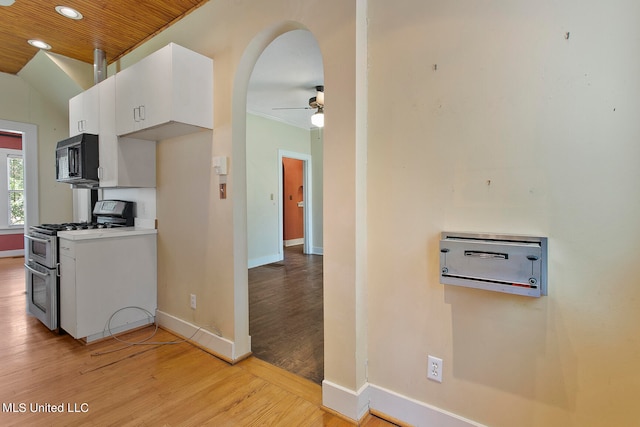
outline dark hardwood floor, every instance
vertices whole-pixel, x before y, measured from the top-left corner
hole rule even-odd
[[[253,356],[310,380],[318,384],[322,382],[324,375],[323,335],[323,257],[318,255],[304,255],[302,245],[285,248],[285,257],[283,262],[253,268],[249,270],[249,306],[250,330]]]

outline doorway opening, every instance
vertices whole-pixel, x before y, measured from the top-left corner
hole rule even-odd
[[[304,243],[305,237],[309,233],[305,233],[304,220],[305,209],[304,207],[305,199],[304,195],[303,174],[304,162],[300,160],[287,157],[282,159],[282,197],[280,199],[282,202],[283,242],[285,247],[300,245]]]
[[[313,231],[314,227],[313,214],[313,195],[312,160],[311,155],[282,150],[278,151],[278,164],[281,165],[279,179],[279,200],[280,200],[278,217],[279,223],[279,248],[283,249],[290,246],[301,245],[303,254],[313,254]],[[285,254],[283,250],[281,260]]]
[[[250,318],[249,327],[252,340],[252,352],[255,357],[319,384],[324,378],[323,281],[323,256],[303,254],[302,245],[285,247],[283,261],[250,269],[248,274],[249,286],[249,306]]]
[[[322,133],[312,126],[310,118],[314,112],[305,107],[310,97],[316,94],[316,86],[323,84],[322,60],[318,44],[308,30],[294,29],[275,37],[259,56],[249,79],[246,109],[247,249],[249,316],[249,334],[251,338],[251,350],[254,356],[320,384],[324,377],[324,349],[322,237],[315,230],[322,231],[322,192],[312,192],[313,182],[322,182]],[[286,182],[294,175],[295,179],[291,186]]]
[[[6,218],[0,219],[0,256],[20,256],[24,254],[23,238],[22,236],[29,226],[39,223],[38,197],[37,126],[30,124],[0,120],[0,135],[4,135],[1,151],[2,171],[7,180],[1,180],[3,201],[0,206],[4,206],[3,210],[6,214]],[[17,179],[19,174],[23,175],[21,181]]]

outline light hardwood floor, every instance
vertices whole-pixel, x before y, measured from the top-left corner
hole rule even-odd
[[[0,320],[3,327],[0,342],[0,425],[5,426],[240,426],[347,426],[351,423],[321,408],[321,386],[252,357],[233,366],[190,344],[125,346],[120,342],[110,339],[87,346],[67,335],[59,335],[50,331],[35,319],[25,314],[23,258],[0,258]],[[121,337],[134,342],[149,336],[154,328],[146,328]],[[179,338],[166,331],[160,330],[149,342],[175,341]],[[394,425],[370,415],[361,424],[368,427]],[[60,408],[63,412],[52,412]]]

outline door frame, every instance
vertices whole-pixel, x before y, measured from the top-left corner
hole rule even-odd
[[[31,124],[0,119],[0,129],[20,133],[22,134],[22,149],[24,165],[24,172],[25,220],[24,231],[27,232],[30,226],[39,224],[39,197],[38,174],[38,129],[36,125]]]
[[[313,250],[312,192],[312,159],[310,154],[301,153],[279,149],[278,152],[278,192],[279,196],[278,211],[278,248],[280,261],[284,259],[284,236],[283,203],[284,199],[283,178],[282,164],[283,158],[290,158],[303,161],[303,191],[304,233],[303,253],[307,254],[311,254]]]

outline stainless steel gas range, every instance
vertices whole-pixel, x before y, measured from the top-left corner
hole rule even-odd
[[[95,223],[78,223],[44,224],[30,227],[25,237],[25,267],[27,291],[27,312],[37,318],[51,330],[58,330],[60,325],[60,271],[58,233],[63,231],[132,226],[134,221],[133,202],[117,201],[97,201],[94,210]]]
[[[59,273],[57,231],[62,225],[45,224],[38,226],[32,226],[25,236],[25,240],[27,300],[27,311],[37,318],[51,330],[57,329],[59,324],[59,315],[58,311],[59,303],[59,285],[58,281]]]

